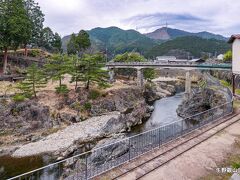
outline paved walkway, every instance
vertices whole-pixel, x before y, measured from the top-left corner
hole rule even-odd
[[[216,124],[210,124],[206,127],[200,129],[189,135],[173,141],[164,147],[151,152],[134,160],[129,163],[114,169],[111,171],[94,179],[114,179],[114,178],[126,180],[142,179],[151,180],[173,180],[198,179],[211,172],[215,172],[217,165],[221,162],[230,154],[237,153],[237,149],[240,153],[240,150],[234,146],[236,141],[240,135],[240,114],[215,128]],[[204,132],[213,126],[214,128],[199,136],[191,140],[191,138]],[[190,140],[188,142],[176,148],[176,145],[185,142],[186,140]],[[174,149],[167,153],[163,155],[162,154],[170,149]],[[149,162],[144,164],[147,160]],[[172,160],[168,162],[171,158]],[[123,176],[118,177],[119,175]]]

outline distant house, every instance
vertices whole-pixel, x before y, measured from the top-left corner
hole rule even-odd
[[[159,56],[157,57],[156,58],[155,62],[168,62],[172,63],[170,62],[175,63],[173,62],[180,63],[189,63],[187,62],[192,63],[203,63],[206,61],[200,58],[198,59],[187,60],[189,59],[178,59],[174,56]]]
[[[224,55],[223,54],[219,54],[217,57],[217,60],[224,60]]]
[[[164,62],[175,61],[177,58],[174,56],[157,56],[155,62]]]

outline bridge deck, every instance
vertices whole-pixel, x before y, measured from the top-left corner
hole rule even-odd
[[[110,62],[105,65],[109,68],[161,68],[184,69],[188,70],[199,69],[203,69],[222,70],[232,70],[232,65],[230,64],[206,64],[188,63],[179,63],[173,62],[175,63],[169,63],[147,62],[136,62],[126,63],[114,62]]]

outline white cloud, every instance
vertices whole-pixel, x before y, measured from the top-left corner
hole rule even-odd
[[[148,19],[144,19],[129,23],[125,20],[127,19],[141,15],[146,17],[150,15],[158,14],[167,15],[165,14],[182,15],[189,15],[201,19],[208,20],[208,23],[204,23],[198,20],[186,21],[176,18],[174,22],[170,26],[177,28],[182,28],[188,31],[208,31],[222,34],[228,36],[233,33],[237,33],[240,26],[239,18],[240,16],[240,2],[235,0],[208,0],[207,2],[202,0],[120,0],[122,1],[116,0],[37,0],[46,16],[45,26],[50,26],[53,30],[58,32],[62,35],[66,35],[80,30],[81,29],[90,29],[96,27],[100,27],[117,26],[124,29],[135,29],[137,26],[146,25],[153,22]],[[155,26],[157,27],[145,28],[140,29],[141,32],[149,31],[157,28],[160,26]],[[168,20],[169,16],[161,18]],[[163,25],[166,22],[162,22]]]

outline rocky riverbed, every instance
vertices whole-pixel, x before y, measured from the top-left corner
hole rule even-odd
[[[184,88],[184,82],[179,81],[175,86],[168,82],[162,82],[156,81],[147,85],[145,90],[132,86],[114,89],[113,88],[105,92],[99,97],[90,101],[92,107],[87,111],[88,117],[83,118],[76,108],[76,102],[86,103],[87,95],[80,95],[76,98],[71,96],[67,99],[62,99],[59,103],[54,105],[59,109],[64,109],[69,108],[63,112],[53,112],[52,107],[41,103],[41,100],[35,101],[32,100],[18,103],[10,102],[1,102],[0,107],[0,116],[3,121],[0,127],[3,132],[12,132],[12,137],[17,139],[8,143],[4,140],[8,139],[2,133],[0,140],[2,140],[1,151],[5,155],[9,153],[16,157],[22,157],[43,154],[50,154],[59,159],[64,158],[90,150],[96,146],[100,142],[106,138],[116,137],[116,134],[131,131],[131,128],[139,124],[150,117],[153,110],[151,105],[154,101],[164,97],[174,95],[179,87]],[[35,133],[38,132],[51,130],[56,127],[58,131],[52,134],[45,133]]]

